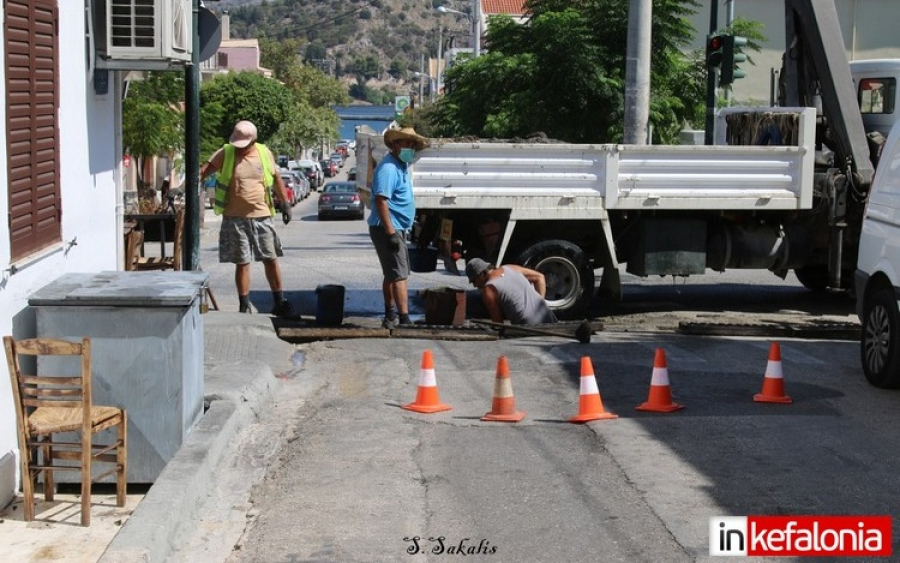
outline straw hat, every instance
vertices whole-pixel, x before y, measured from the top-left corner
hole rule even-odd
[[[416,133],[412,127],[404,127],[397,129],[390,129],[385,132],[384,137],[385,145],[391,148],[394,142],[404,139],[412,140],[416,143],[414,149],[419,151],[425,148],[429,143],[428,139]]]
[[[250,121],[243,120],[236,123],[232,134],[229,139],[229,143],[237,148],[245,148],[256,140],[258,134],[256,126]]]

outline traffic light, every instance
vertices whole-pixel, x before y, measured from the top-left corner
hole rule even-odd
[[[724,58],[725,35],[720,32],[715,32],[707,37],[706,54],[706,64],[709,69],[721,69]]]
[[[747,45],[748,41],[745,37],[729,35],[725,35],[723,43],[723,56],[721,67],[720,85],[724,86],[732,84],[734,80],[746,77],[745,70],[740,69],[738,65],[747,61],[747,55],[743,53],[742,47]]]

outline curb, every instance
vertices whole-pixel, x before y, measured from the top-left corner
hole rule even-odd
[[[260,366],[241,396],[220,400],[213,399],[200,421],[167,465],[136,509],[99,559],[97,563],[141,563],[164,562],[177,546],[177,539],[183,528],[193,521],[203,498],[208,495],[215,482],[212,476],[234,436],[257,418],[261,405],[273,397],[279,384],[269,366]]]

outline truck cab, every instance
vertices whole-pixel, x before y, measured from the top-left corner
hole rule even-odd
[[[878,132],[886,138],[897,119],[900,108],[900,90],[898,90],[898,77],[900,77],[900,59],[873,59],[852,61],[849,63],[857,93],[857,97],[864,126],[867,133]]]

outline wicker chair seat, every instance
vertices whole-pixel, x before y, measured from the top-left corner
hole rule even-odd
[[[36,435],[46,435],[57,432],[64,432],[82,430],[82,408],[48,407],[39,407],[29,417],[29,427],[31,432]],[[107,406],[92,406],[91,411],[91,426],[96,429],[103,428],[117,424],[120,417],[121,409]]]

